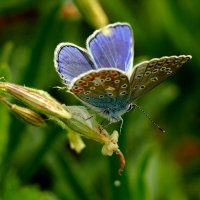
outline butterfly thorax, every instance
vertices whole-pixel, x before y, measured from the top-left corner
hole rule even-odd
[[[132,109],[132,103],[129,103],[125,104],[117,104],[107,108],[105,108],[105,110],[102,110],[102,113],[99,114],[106,118],[111,122],[118,122],[122,120],[122,117],[121,116]],[[122,106],[119,106],[120,105]]]

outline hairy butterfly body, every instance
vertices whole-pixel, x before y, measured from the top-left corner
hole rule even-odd
[[[133,100],[139,97],[152,89],[174,73],[186,62],[191,59],[190,55],[171,56],[167,57],[157,58],[140,63],[133,67],[133,34],[130,25],[126,23],[114,23],[94,32],[87,40],[87,50],[70,43],[62,43],[58,45],[55,51],[54,63],[57,71],[65,83],[68,87],[69,91],[73,94],[87,106],[91,107],[101,115],[106,118],[111,122],[117,122],[122,120],[121,116],[132,108],[132,104]]]

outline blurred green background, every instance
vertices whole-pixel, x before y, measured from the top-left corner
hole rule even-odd
[[[10,114],[5,105],[0,104],[0,200],[36,200],[59,200],[63,199],[78,200],[123,199],[146,200],[200,200],[200,103],[200,46],[200,1],[192,0],[108,0],[77,0],[73,1],[55,0],[0,0],[0,76],[11,82],[47,91],[59,101],[68,105],[76,105],[80,104],[74,97],[53,87],[62,85],[53,65],[53,55],[56,45],[61,42],[71,42],[83,47],[87,38],[94,30],[107,23],[120,22],[129,22],[134,30],[135,50],[135,63],[155,57],[184,54],[191,54],[194,58],[187,63],[172,77],[136,102],[165,130],[167,134],[161,134],[138,109],[124,115],[124,125],[119,141],[120,148],[126,157],[126,168],[121,177],[117,173],[119,163],[117,155],[106,157],[101,154],[101,145],[91,140],[84,139],[86,147],[80,155],[70,150],[66,136],[66,132],[47,120],[48,127],[39,128],[23,123]],[[116,180],[120,180],[120,186],[116,186]]]

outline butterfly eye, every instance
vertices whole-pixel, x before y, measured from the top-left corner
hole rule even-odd
[[[127,112],[131,111],[133,108],[134,107],[133,104],[129,104],[131,105],[128,105]]]

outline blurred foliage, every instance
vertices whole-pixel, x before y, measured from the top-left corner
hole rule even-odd
[[[136,101],[160,126],[166,130],[166,134],[160,133],[137,109],[125,115],[123,129],[119,139],[120,147],[126,157],[126,167],[122,176],[118,176],[117,171],[119,165],[117,156],[107,157],[102,156],[100,152],[101,146],[90,140],[85,140],[87,148],[79,155],[71,151],[67,142],[65,131],[48,122],[48,128],[37,128],[23,123],[11,115],[5,105],[0,104],[0,199],[4,200],[19,199],[53,199],[102,199],[169,200],[200,199],[200,112],[200,58],[199,41],[200,29],[199,25],[200,17],[200,1],[192,0],[160,0],[126,0],[82,0],[68,1],[54,0],[50,1],[16,0],[0,1],[0,76],[11,82],[48,91],[53,96],[61,102],[67,105],[74,105],[81,104],[72,96],[53,87],[62,85],[54,69],[53,62],[54,49],[59,42],[71,42],[84,47],[86,38],[97,28],[105,24],[119,21],[130,23],[133,28],[135,44],[135,63],[145,59],[168,55],[191,54],[194,58],[189,62],[171,78],[148,94]],[[114,181],[119,180],[121,185],[115,186]]]

